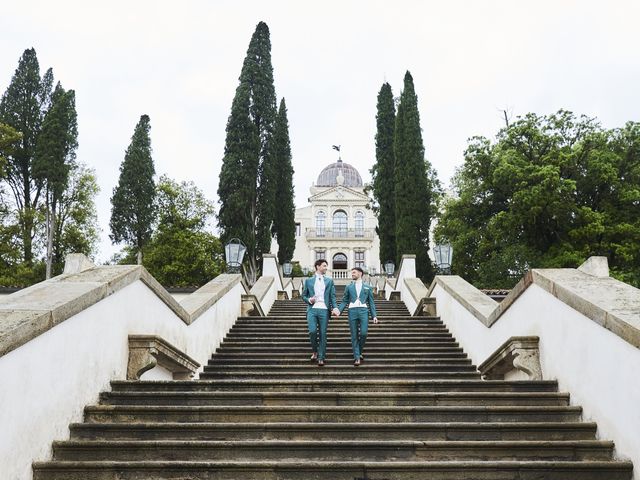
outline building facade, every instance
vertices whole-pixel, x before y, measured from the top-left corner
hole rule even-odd
[[[320,258],[326,259],[329,265],[329,272],[333,278],[350,278],[350,269],[357,266],[373,274],[380,272],[379,249],[379,240],[376,232],[377,220],[371,209],[367,208],[370,199],[365,192],[361,176],[356,169],[339,158],[337,162],[331,164],[324,168],[310,189],[309,205],[295,210],[296,230],[296,245],[292,261],[299,263],[302,268],[313,270],[313,263]],[[276,252],[276,243],[271,250]]]

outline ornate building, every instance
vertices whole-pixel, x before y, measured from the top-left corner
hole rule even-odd
[[[379,251],[379,240],[375,231],[377,220],[371,210],[366,208],[370,200],[365,192],[361,176],[356,169],[339,158],[337,162],[330,164],[321,171],[316,183],[311,186],[308,206],[297,209],[295,214],[296,230],[296,246],[292,261],[312,270],[316,259],[323,258],[328,261],[330,274],[335,278],[350,278],[350,269],[359,266],[372,273],[380,272]],[[278,248],[276,244],[272,250]]]

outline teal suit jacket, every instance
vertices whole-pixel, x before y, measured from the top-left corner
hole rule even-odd
[[[337,306],[337,301],[336,297],[335,286],[332,279],[325,276],[324,279],[325,284],[324,299],[325,304],[330,311]],[[315,295],[315,282],[316,280],[315,275],[309,278],[304,281],[302,295],[303,300],[308,306],[307,310],[311,309],[314,305],[310,303],[310,299]]]
[[[371,286],[366,284],[363,282],[359,298],[361,303],[366,303],[367,304],[372,318],[377,316],[373,295],[373,290]],[[355,282],[353,282],[346,287],[343,299],[338,308],[341,314],[348,304],[355,302],[357,298],[357,294]]]

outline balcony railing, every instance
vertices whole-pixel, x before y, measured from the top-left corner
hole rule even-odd
[[[338,229],[340,230],[332,229],[306,229],[305,235],[307,239],[321,239],[325,238],[332,239],[336,238],[355,239],[372,239],[374,236],[374,229]]]
[[[351,275],[350,270],[334,269],[330,271],[330,276],[334,279],[350,279]]]

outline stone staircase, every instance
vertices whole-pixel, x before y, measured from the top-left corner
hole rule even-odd
[[[596,439],[596,424],[581,421],[581,407],[569,406],[569,395],[558,391],[554,381],[482,381],[474,366],[438,317],[411,317],[402,302],[377,301],[380,325],[371,325],[362,366],[353,368],[346,314],[329,322],[327,365],[322,369],[310,362],[304,303],[299,300],[276,301],[268,317],[240,317],[197,381],[114,381],[111,392],[101,393],[100,404],[86,407],[84,423],[70,425],[71,440],[53,444],[53,461],[34,464],[35,480],[247,479],[400,480],[404,479],[457,480],[561,480],[631,480],[632,464],[613,459],[613,442]]]

